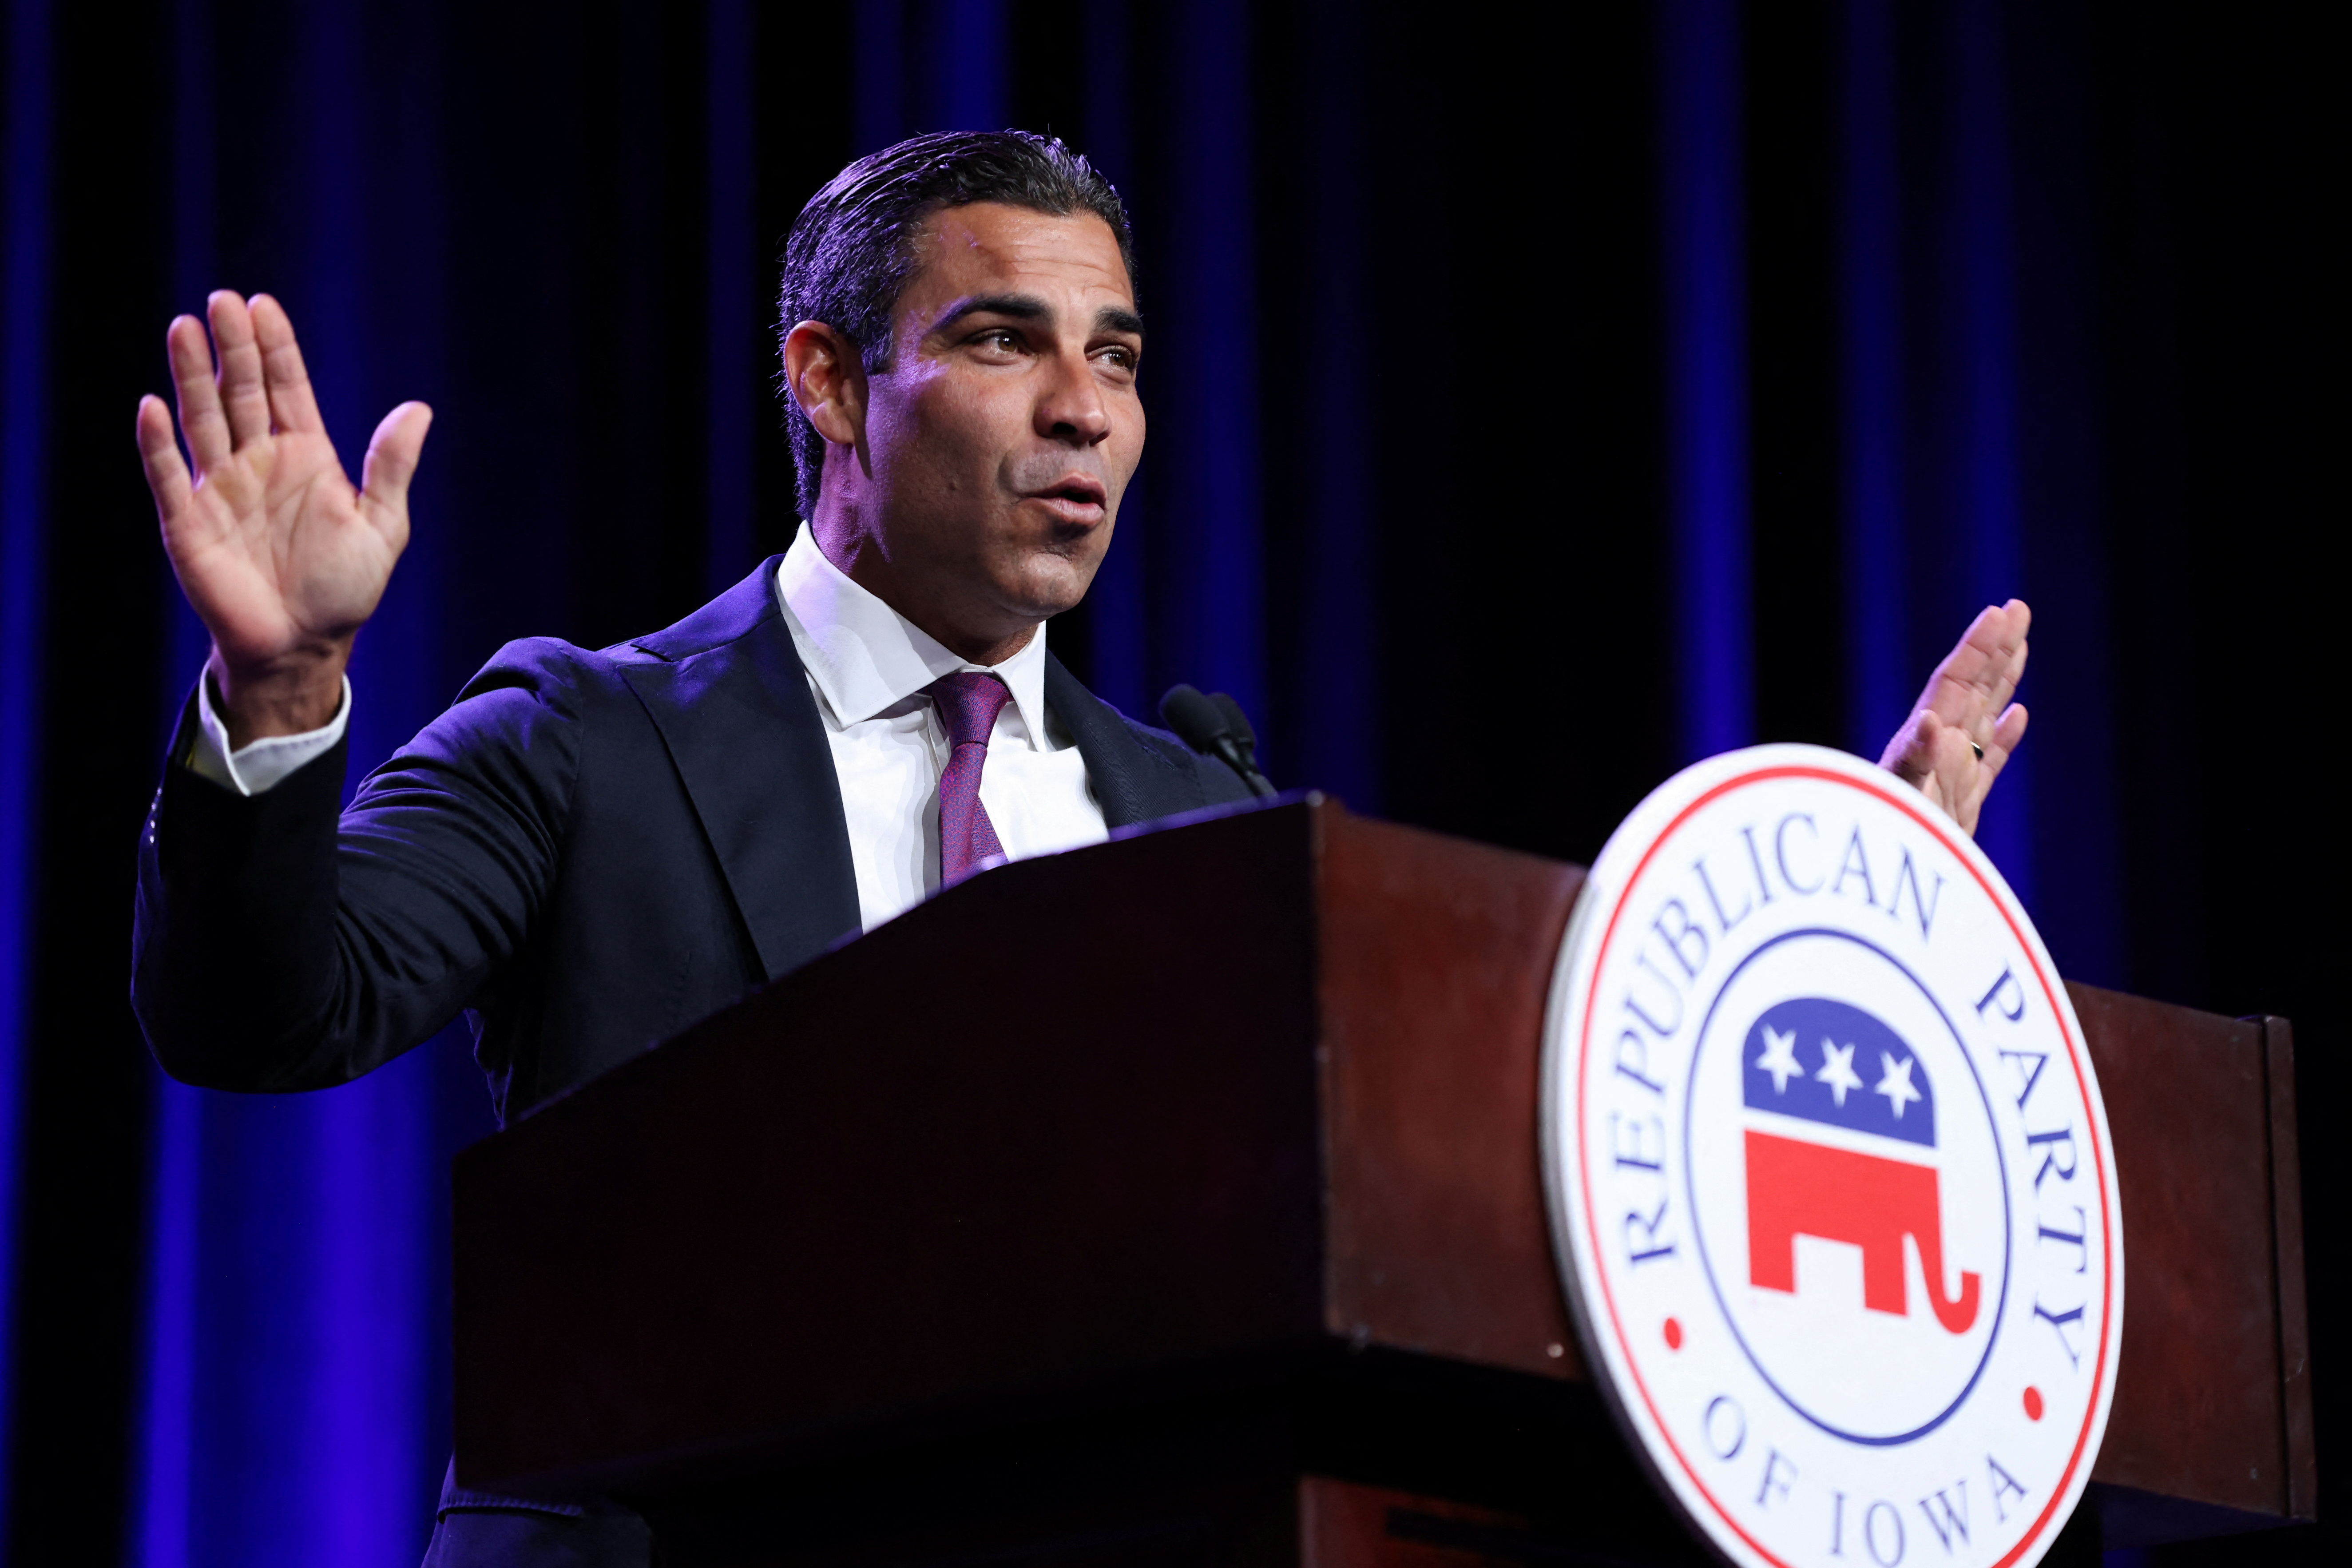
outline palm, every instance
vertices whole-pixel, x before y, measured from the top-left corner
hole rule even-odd
[[[2031,613],[2021,600],[1981,611],[1957,647],[1937,668],[1906,722],[1888,744],[1881,763],[1913,784],[1973,835],[1983,803],[2000,771],[2023,737],[2028,721],[2027,710],[2011,700],[2026,665]]]
[[[373,609],[405,538],[405,515],[374,516],[347,478],[324,435],[282,431],[236,453],[226,464],[203,475],[179,516],[164,520],[166,544],[184,591],[233,663],[269,658],[312,640],[331,640],[356,628]]]
[[[430,415],[419,405],[404,405],[386,417],[370,448],[363,488],[352,485],[321,424],[290,324],[273,300],[221,294],[210,303],[217,370],[201,326],[187,318],[174,322],[168,341],[191,467],[183,464],[160,400],[142,401],[139,437],[166,546],[184,593],[213,635],[221,660],[231,669],[266,669],[291,658],[345,646],[381,597],[407,536],[406,489]]]

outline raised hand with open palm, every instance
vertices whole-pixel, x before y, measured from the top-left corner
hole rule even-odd
[[[2021,600],[2013,599],[1980,612],[1959,642],[1934,672],[1907,721],[1887,744],[1881,764],[1916,786],[1974,836],[1981,807],[1997,777],[2023,738],[2030,716],[2023,706],[2011,700],[2026,668],[2031,611]]]
[[[408,535],[407,492],[432,416],[425,405],[407,401],[389,412],[373,433],[358,488],[348,479],[324,428],[290,321],[274,299],[218,291],[206,301],[210,328],[185,315],[172,321],[166,339],[187,457],[184,459],[161,398],[141,399],[136,435],[165,546],[184,593],[214,637],[209,668],[234,746],[262,736],[315,730],[333,717],[354,636],[379,602]]]

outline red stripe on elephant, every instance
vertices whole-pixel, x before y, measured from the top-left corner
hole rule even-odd
[[[1937,1172],[1931,1168],[1749,1131],[1746,1133],[1750,1278],[1758,1288],[1795,1292],[1794,1240],[1799,1234],[1859,1247],[1863,1251],[1864,1307],[1899,1316],[1908,1313],[1903,1241],[1907,1234],[1917,1247],[1935,1317],[1949,1333],[1965,1333],[1977,1319],[1980,1277],[1963,1271],[1958,1300],[1946,1300]]]

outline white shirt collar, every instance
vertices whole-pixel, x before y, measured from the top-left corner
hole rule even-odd
[[[837,722],[845,726],[869,720],[919,694],[934,680],[960,670],[989,670],[1003,679],[1034,750],[1060,750],[1048,734],[1044,690],[1045,628],[1042,623],[1023,649],[994,668],[962,659],[840,571],[815,544],[809,525],[803,522],[777,570],[780,605],[803,663]]]

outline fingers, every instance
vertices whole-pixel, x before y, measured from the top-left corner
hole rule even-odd
[[[1965,829],[1974,836],[1982,805],[2023,737],[2028,722],[2028,712],[2021,705],[2011,704],[1990,728],[1981,757],[1973,759],[1973,765],[1966,774],[1965,810],[1954,813]]]
[[[1959,822],[1965,831],[1973,831],[1973,799],[1969,787],[1975,769],[1975,757],[1964,730],[1942,722],[1931,712],[1924,712],[1919,724],[1915,771],[1907,778],[1935,805]]]
[[[2012,599],[2002,605],[1987,607],[1975,617],[1965,635],[1931,677],[1921,705],[1933,708],[1947,722],[1960,725],[1981,745],[1991,739],[1994,715],[2003,710],[2022,678],[2028,651],[2026,637],[2032,615],[2022,601]]]
[[[1986,693],[1986,713],[2000,712],[2021,680],[2028,655],[2027,635],[2032,615],[2022,601],[2012,598],[2003,605],[1982,612],[1971,628],[1969,641],[1982,649],[1987,666],[1982,687]]]
[[[1881,764],[1952,817],[1965,833],[1974,834],[1983,799],[2007,754],[1990,747],[1979,757],[1968,731],[1923,707],[1890,744]],[[2013,708],[2002,722],[2021,735],[2022,721],[2010,718],[2023,711]]]
[[[1994,766],[1989,752],[1980,757],[1968,731],[1957,725],[1940,725],[1937,730],[1927,782],[1919,787],[1951,816],[1965,833],[1974,836],[1980,805]]]
[[[193,489],[191,477],[173,434],[171,417],[162,400],[150,395],[141,398],[136,417],[135,433],[144,472],[158,508],[159,521],[167,531],[189,503]]]
[[[1949,813],[1966,833],[1975,834],[1982,803],[2027,730],[2028,710],[2009,700],[2021,679],[2027,659],[2031,611],[2021,600],[1983,609],[1933,677],[1917,710],[1889,745],[1881,763]]]
[[[1978,615],[1945,665],[1943,674],[1987,690],[2021,672],[2028,617],[2021,602],[2013,600],[2004,606],[1989,606]]]
[[[432,419],[432,410],[424,403],[413,401],[402,404],[387,414],[373,434],[362,466],[362,494],[382,519],[404,515],[407,491],[421,456],[421,450]]]
[[[208,470],[226,460],[232,450],[230,431],[220,401],[208,340],[203,323],[184,314],[173,320],[167,331],[167,353],[173,378],[181,428],[198,472]]]
[[[269,406],[264,385],[261,353],[247,302],[232,290],[216,290],[207,298],[207,312],[219,366],[220,395],[234,445],[240,446],[267,437],[270,431]]]
[[[2029,721],[2029,711],[2021,704],[2012,703],[2000,716],[1994,728],[1992,742],[1987,745],[1988,760],[2000,759],[1992,764],[1995,773],[2016,750],[2024,736]]]
[[[2013,598],[2000,606],[1987,606],[1974,619],[1964,640],[1999,662],[2006,660],[2024,641],[2030,628],[2031,612],[2022,601]]]
[[[323,431],[323,425],[294,331],[283,307],[268,294],[256,294],[247,308],[261,361],[268,408],[276,428],[289,431]]]

